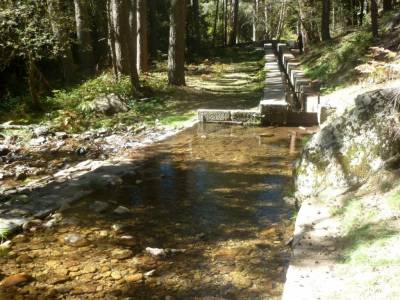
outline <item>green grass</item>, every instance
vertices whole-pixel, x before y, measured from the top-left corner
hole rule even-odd
[[[400,255],[397,251],[387,252],[391,249],[396,249],[397,245],[400,241],[400,236],[398,230],[392,226],[388,222],[377,219],[378,213],[379,212],[367,207],[362,204],[361,199],[350,199],[344,206],[337,209],[332,214],[341,218],[342,232],[344,236],[340,241],[341,246],[343,247],[342,260],[343,263],[355,265],[383,266],[400,263]]]
[[[51,94],[42,100],[45,111],[39,114],[35,114],[24,110],[23,105],[15,99],[8,103],[8,108],[0,111],[0,121],[13,120],[17,123],[23,124],[30,123],[48,123],[57,130],[72,132],[80,132],[94,128],[109,128],[119,124],[138,126],[144,123],[151,127],[156,124],[169,125],[176,125],[195,117],[195,111],[200,108],[248,108],[257,106],[262,94],[263,83],[265,76],[263,69],[263,49],[245,48],[229,48],[214,50],[211,57],[196,62],[187,66],[186,78],[187,86],[183,87],[173,87],[168,85],[166,73],[166,61],[157,62],[155,68],[148,73],[141,75],[141,84],[147,88],[147,100],[140,101],[131,97],[130,92],[130,82],[128,77],[123,76],[120,81],[115,82],[111,73],[107,71],[95,77],[87,79],[81,83],[67,88],[54,90]],[[93,113],[90,108],[92,102],[97,96],[111,94],[117,94],[127,105],[130,111],[109,116]]]
[[[303,62],[305,67],[305,71],[308,76],[313,79],[320,79],[327,91],[336,89],[353,82],[358,78],[357,73],[354,68],[368,60],[367,56],[369,47],[373,45],[372,35],[368,32],[364,31],[356,31],[341,37],[336,38],[329,43],[315,45],[310,53],[303,57]]]
[[[391,208],[396,210],[400,209],[400,191],[396,191],[395,193],[387,198],[387,201],[389,205]]]

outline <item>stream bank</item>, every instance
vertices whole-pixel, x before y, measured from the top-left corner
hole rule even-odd
[[[324,124],[321,129],[306,145],[295,167],[295,181],[296,197],[301,204],[295,226],[292,255],[284,290],[283,299],[399,299],[400,291],[397,283],[400,275],[399,263],[400,259],[397,249],[400,238],[400,199],[399,195],[400,140],[398,104],[399,94],[398,89],[384,89],[362,94],[356,98],[354,106],[346,110],[339,116]]]
[[[64,132],[53,132],[50,128],[43,126],[25,126],[3,125],[7,134],[3,136],[2,153],[1,159],[3,163],[0,169],[1,181],[1,204],[0,233],[3,237],[11,233],[30,220],[38,217],[42,218],[86,195],[102,185],[114,185],[121,181],[120,177],[131,174],[134,168],[129,164],[134,161],[131,157],[138,151],[156,142],[161,141],[196,124],[196,120],[190,120],[177,126],[162,126],[150,128],[143,127],[139,130],[132,131],[128,128],[123,127],[118,130],[109,130],[103,129],[90,131],[80,134],[68,134]],[[55,192],[54,187],[64,192]],[[116,167],[110,171],[110,166]]]

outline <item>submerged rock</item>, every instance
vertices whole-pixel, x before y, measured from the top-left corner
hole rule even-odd
[[[131,257],[133,256],[133,252],[131,250],[125,249],[113,249],[111,253],[112,258],[114,258],[120,260],[126,259]]]
[[[102,213],[106,211],[109,206],[107,203],[99,201],[95,201],[90,205],[90,209],[97,213]]]
[[[396,91],[392,89],[371,92],[358,96],[355,101],[355,107],[347,111],[341,116],[329,122],[308,142],[296,164],[295,175],[296,197],[302,199],[320,194],[331,196],[338,195],[366,181],[369,176],[383,167],[385,161],[400,153],[400,125],[397,119],[393,101]]]
[[[8,154],[11,150],[6,146],[4,145],[0,145],[0,156],[4,156]]]
[[[147,247],[146,249],[145,249],[147,253],[155,257],[164,257],[171,254],[185,253],[186,251],[186,249],[164,249]]]
[[[32,279],[33,278],[29,275],[25,273],[19,273],[21,274],[17,274],[9,276],[5,278],[0,282],[0,286],[5,287],[9,287],[19,285],[26,283]]]
[[[113,212],[117,214],[123,214],[130,213],[130,209],[123,206],[118,206]]]
[[[71,246],[78,247],[82,247],[88,245],[88,242],[85,237],[79,234],[66,234],[68,235],[64,236],[63,241],[67,244]]]

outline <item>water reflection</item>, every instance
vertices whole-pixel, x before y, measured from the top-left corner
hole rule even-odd
[[[65,224],[61,228],[57,228],[49,235],[48,231],[36,233],[34,239],[40,243],[46,243],[49,239],[53,241],[50,248],[36,253],[36,263],[53,259],[61,265],[76,263],[82,268],[89,264],[97,266],[95,275],[86,277],[75,271],[68,271],[68,280],[63,283],[64,291],[57,289],[56,296],[67,297],[75,290],[90,283],[101,288],[83,294],[88,298],[99,299],[105,298],[164,299],[216,299],[280,299],[284,277],[284,268],[287,262],[289,249],[285,244],[291,211],[282,200],[285,186],[290,181],[292,157],[289,153],[289,128],[266,128],[212,125],[199,125],[171,139],[130,155],[143,161],[142,167],[121,186],[113,189],[101,189],[64,213]],[[64,235],[71,232],[81,234],[90,241],[90,245],[78,248],[73,248],[57,241]],[[185,253],[155,258],[145,252],[146,247],[186,249]],[[125,259],[114,259],[110,253],[113,249],[131,249],[132,257]],[[109,207],[105,212],[95,213],[92,206],[95,201],[107,203]],[[113,211],[121,205],[129,209],[129,213],[120,214]],[[131,236],[133,242],[121,244],[121,236]],[[51,278],[44,276],[43,281],[53,291],[55,287],[49,284]],[[17,247],[28,249],[32,240],[28,240]],[[7,261],[9,269],[22,267]],[[154,276],[142,276],[149,270],[155,270]],[[119,231],[112,230],[113,226],[118,225]],[[140,280],[129,280],[139,276]],[[111,272],[118,272],[119,277]]]

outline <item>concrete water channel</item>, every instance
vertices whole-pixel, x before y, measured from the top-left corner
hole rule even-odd
[[[280,299],[290,252],[287,242],[291,235],[291,224],[292,208],[285,201],[284,195],[290,185],[293,156],[289,152],[289,132],[301,129],[277,127],[247,127],[216,124],[200,124],[167,140],[137,152],[134,158],[141,161],[141,166],[136,173],[124,178],[123,184],[110,188],[99,187],[98,191],[82,199],[62,213],[60,222],[46,230],[40,230],[17,239],[10,256],[0,259],[1,271],[6,274],[26,273],[36,279],[28,285],[2,290],[2,299],[112,299],[177,299]]]

